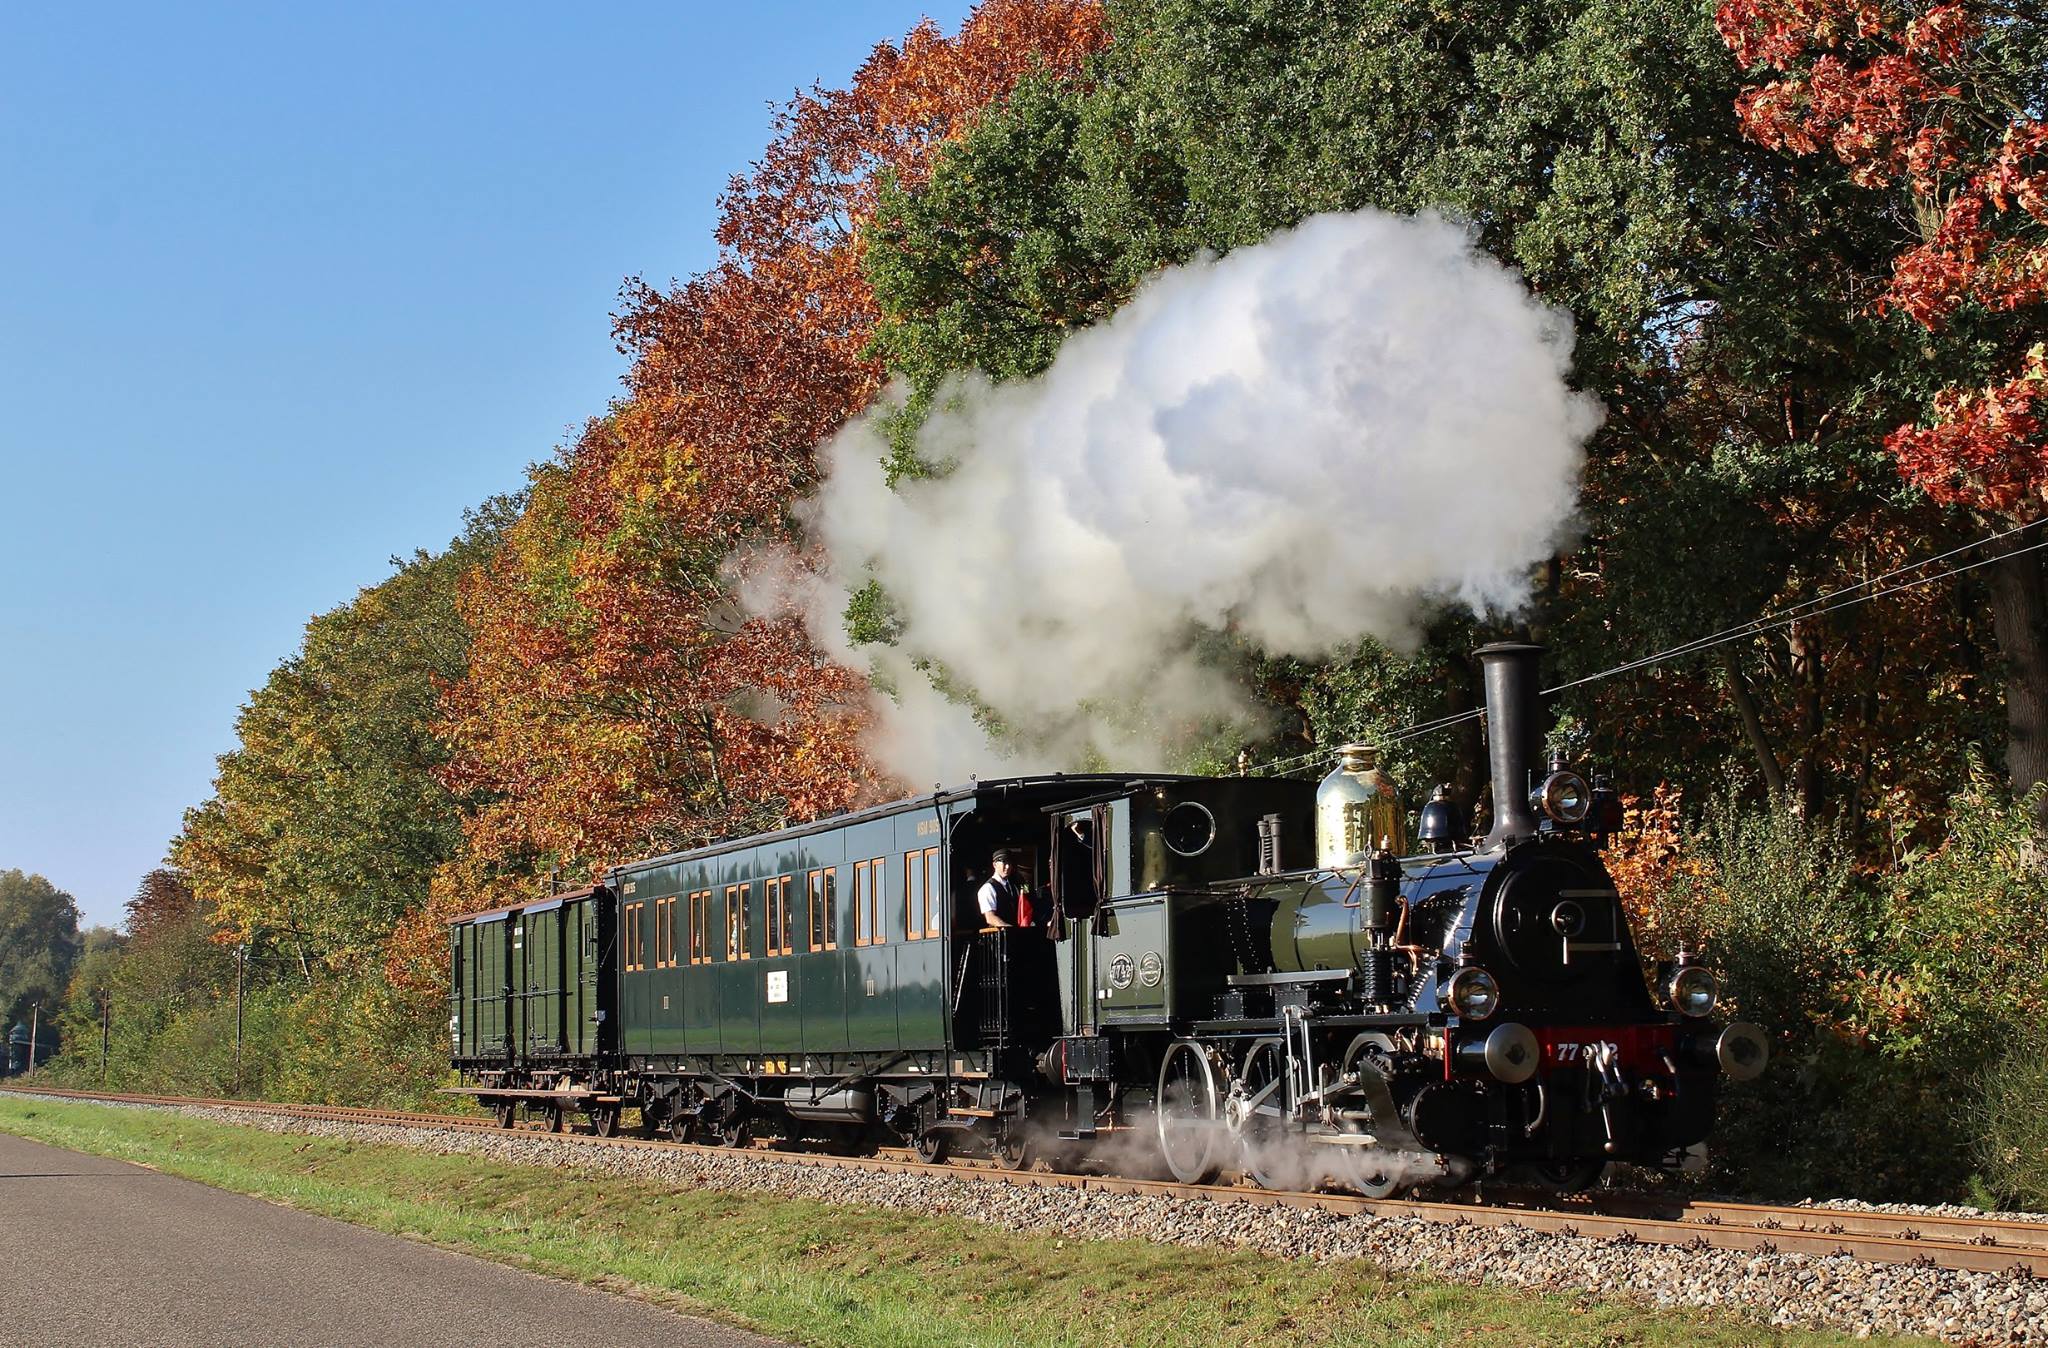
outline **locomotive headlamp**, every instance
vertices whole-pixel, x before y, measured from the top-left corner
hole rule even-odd
[[[1713,1010],[1718,1000],[1718,982],[1712,971],[1697,965],[1680,967],[1670,980],[1667,990],[1670,1002],[1674,1009],[1689,1017],[1704,1017]]]
[[[1472,1020],[1484,1020],[1498,1009],[1500,1002],[1500,989],[1494,976],[1484,968],[1474,966],[1461,969],[1451,978],[1448,987],[1448,998],[1453,1008],[1461,1017]]]
[[[1591,807],[1591,793],[1584,778],[1571,771],[1552,771],[1531,795],[1531,804],[1551,819],[1561,824],[1574,825],[1585,820]]]

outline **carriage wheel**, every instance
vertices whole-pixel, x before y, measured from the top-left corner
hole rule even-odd
[[[1162,1061],[1155,1107],[1155,1118],[1162,1159],[1175,1179],[1183,1183],[1206,1183],[1216,1176],[1224,1131],[1218,1117],[1218,1093],[1215,1073],[1206,1048],[1192,1041],[1179,1040],[1169,1046]]]
[[[591,1115],[591,1124],[593,1133],[600,1138],[611,1138],[618,1133],[621,1110],[621,1106],[606,1106],[600,1105],[594,1109]]]
[[[697,1129],[703,1140],[714,1145],[732,1148],[747,1147],[752,1140],[748,1122],[737,1105],[729,1104],[715,1116],[698,1115]]]
[[[494,1119],[498,1127],[509,1130],[514,1127],[517,1115],[517,1104],[509,1100],[502,1100],[494,1103],[492,1107]]]
[[[556,1102],[548,1105],[544,1115],[547,1131],[554,1133],[563,1133],[567,1126],[567,1111],[563,1104]]]

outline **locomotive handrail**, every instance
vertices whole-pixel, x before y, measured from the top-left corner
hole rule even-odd
[[[1226,984],[1233,986],[1269,986],[1328,981],[1348,980],[1354,976],[1355,971],[1350,969],[1321,969],[1305,971],[1265,973],[1242,973],[1226,975]]]

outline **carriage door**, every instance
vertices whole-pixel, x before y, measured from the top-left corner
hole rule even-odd
[[[508,922],[509,946],[506,967],[506,982],[508,986],[506,1038],[515,1060],[524,1066],[531,1058],[531,1047],[528,1041],[528,1022],[530,1013],[524,914],[515,914]]]

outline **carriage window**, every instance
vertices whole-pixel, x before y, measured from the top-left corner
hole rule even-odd
[[[903,854],[906,936],[913,941],[940,935],[941,892],[937,870],[938,849],[934,847]]]
[[[776,877],[765,881],[765,906],[767,926],[767,945],[765,953],[771,956],[793,953],[793,935],[789,901],[792,882],[791,877]]]
[[[886,930],[883,925],[882,902],[885,879],[885,859],[880,857],[856,863],[855,870],[856,946],[886,943]]]
[[[810,949],[815,951],[836,949],[836,868],[825,868],[808,872],[808,910]]]
[[[642,945],[641,915],[644,904],[634,903],[625,906],[622,911],[623,929],[623,955],[624,969],[629,972],[644,970],[644,953]]]
[[[671,896],[655,900],[655,968],[675,967],[675,898]]]
[[[746,913],[750,884],[726,886],[725,895],[727,943],[726,960],[745,960],[750,958]]]
[[[709,889],[690,893],[688,918],[689,936],[689,962],[693,965],[709,963],[711,959],[712,942],[710,905],[712,893]]]

